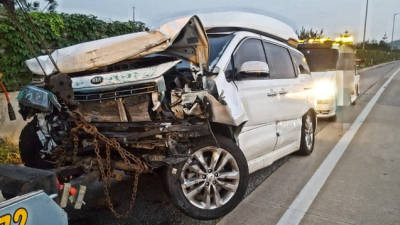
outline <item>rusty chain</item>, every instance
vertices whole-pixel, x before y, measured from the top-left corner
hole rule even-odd
[[[75,164],[77,159],[77,155],[79,142],[79,138],[76,132],[75,134],[74,132],[73,137],[74,148],[73,150],[72,163]]]
[[[131,211],[133,207],[136,197],[137,188],[139,176],[143,171],[145,167],[140,158],[134,155],[130,152],[121,147],[119,143],[113,138],[109,139],[99,132],[96,127],[88,123],[80,112],[75,110],[76,111],[69,112],[69,114],[74,120],[76,127],[71,129],[71,134],[74,144],[74,150],[73,162],[75,162],[77,151],[79,138],[78,135],[78,131],[82,130],[87,133],[93,135],[93,143],[96,156],[101,175],[104,191],[109,208],[117,218],[127,217]],[[111,153],[111,149],[115,149],[120,155],[126,164],[130,165],[135,171],[133,188],[132,192],[131,201],[128,208],[126,212],[121,214],[116,211],[110,197],[108,188],[110,187],[112,174],[111,161],[110,155]],[[106,144],[106,166],[103,165],[98,144],[98,139]]]
[[[55,155],[54,159],[58,158],[59,159],[59,163],[58,166],[63,166],[65,163],[66,156],[67,150],[66,145],[67,147],[68,141],[69,140],[63,140],[61,145],[58,145],[55,150]]]

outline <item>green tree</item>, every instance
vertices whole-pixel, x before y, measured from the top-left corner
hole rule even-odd
[[[40,3],[36,1],[33,2],[25,0],[19,0],[21,4],[24,9],[25,10],[29,12],[36,11],[40,10],[39,9]],[[17,2],[16,4],[18,5]]]
[[[9,90],[14,90],[23,85],[30,82],[33,75],[28,69],[25,64],[25,60],[45,53],[45,49],[52,51],[52,50],[94,40],[141,31],[148,30],[144,23],[140,22],[122,22],[116,21],[109,23],[103,21],[92,15],[70,14],[43,13],[39,11],[31,12],[29,14],[38,32],[46,43],[46,47],[38,40],[32,28],[23,15],[20,9],[15,10],[17,19],[21,25],[21,29],[26,33],[29,41],[33,47],[33,53],[29,48],[28,41],[24,38],[19,29],[11,19],[10,17],[0,17],[0,72],[4,73],[3,80]]]
[[[44,12],[45,9],[47,12],[57,12],[54,10],[58,7],[58,3],[54,0],[45,0],[47,3],[45,7],[40,11],[43,12]]]
[[[313,29],[307,30],[303,27],[302,27],[300,31],[298,31],[296,30],[295,32],[300,40],[313,39],[318,39],[323,38],[323,30],[322,28],[319,32],[318,30],[313,31]]]
[[[365,50],[371,50],[386,51],[390,51],[390,45],[387,40],[388,40],[387,34],[385,33],[381,40],[379,42],[374,38],[371,40],[367,39],[369,40],[365,41]],[[359,42],[355,45],[357,49],[362,49],[363,43],[361,42]]]
[[[3,18],[5,18],[7,14],[5,7],[0,3],[0,19]]]
[[[388,37],[387,37],[386,33],[385,33],[381,40],[380,40],[378,45],[380,50],[389,51],[390,51],[390,45],[387,41]]]
[[[20,0],[19,1],[24,9],[29,12],[38,12],[36,11],[45,12],[57,12],[54,10],[58,7],[58,3],[54,0],[45,0],[46,4],[46,6],[41,9],[40,8],[40,3],[36,1]]]

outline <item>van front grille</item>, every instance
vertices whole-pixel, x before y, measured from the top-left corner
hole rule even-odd
[[[157,92],[158,90],[156,84],[152,83],[148,83],[146,84],[135,85],[131,86],[127,86],[119,88],[109,91],[96,92],[90,93],[78,92],[74,92],[74,96],[76,101],[101,101],[109,99],[116,99],[116,98],[132,96],[137,95],[148,93]]]

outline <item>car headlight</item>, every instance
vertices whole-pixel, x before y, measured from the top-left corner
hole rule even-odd
[[[336,88],[334,84],[327,82],[318,82],[320,83],[316,83],[314,87],[315,95],[316,99],[330,99],[335,97],[336,92]]]
[[[52,93],[39,87],[28,85],[27,84],[20,92],[17,97],[19,103],[25,106],[31,107],[31,108],[39,110],[46,112],[51,112],[52,108],[51,107],[51,102],[50,98],[55,96]]]

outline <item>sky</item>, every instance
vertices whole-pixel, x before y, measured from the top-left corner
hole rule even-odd
[[[200,13],[224,11],[241,11],[252,12],[273,17],[288,24],[295,30],[300,30],[303,26],[307,30],[311,28],[314,30],[319,30],[324,29],[324,36],[333,39],[348,30],[358,42],[363,40],[364,26],[367,0],[252,0],[58,0],[59,5],[57,12],[88,14],[94,15],[105,21],[124,21],[133,20],[133,7],[135,7],[135,20],[144,22],[148,27],[152,27],[166,18],[189,15]],[[368,0],[368,13],[366,31],[366,40],[374,38],[379,41],[386,34],[388,38],[387,41],[391,41],[394,14],[400,12],[400,0]],[[394,40],[400,39],[400,14],[396,18],[394,33]]]

